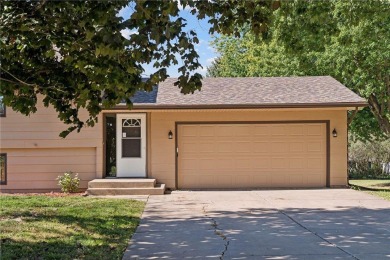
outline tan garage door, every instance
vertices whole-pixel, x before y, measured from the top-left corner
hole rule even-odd
[[[326,123],[251,124],[178,124],[178,187],[182,189],[199,188],[250,188],[273,187],[326,187],[326,148]]]

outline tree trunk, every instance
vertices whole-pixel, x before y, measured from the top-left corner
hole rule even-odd
[[[380,128],[387,136],[390,136],[390,122],[385,113],[386,109],[386,108],[380,106],[380,105],[375,95],[373,94],[371,94],[368,99],[368,102],[371,110],[373,114],[378,121]]]

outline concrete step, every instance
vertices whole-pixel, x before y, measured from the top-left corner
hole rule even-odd
[[[136,188],[88,188],[87,193],[89,195],[105,196],[106,195],[164,195],[165,189],[165,184],[157,184],[155,187],[151,188],[150,187]]]
[[[156,184],[156,180],[154,179],[123,179],[117,178],[119,179],[96,179],[89,182],[88,183],[88,188],[108,188],[106,189],[113,188],[154,188]]]

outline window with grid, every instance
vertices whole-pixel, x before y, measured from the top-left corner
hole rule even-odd
[[[122,122],[122,158],[141,158],[141,119],[123,119]]]

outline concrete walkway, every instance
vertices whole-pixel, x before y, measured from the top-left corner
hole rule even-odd
[[[150,196],[141,223],[133,237],[122,259],[301,259],[390,259],[390,202],[365,193],[347,189],[322,189],[318,190],[275,190],[241,191],[177,191],[165,196]]]

